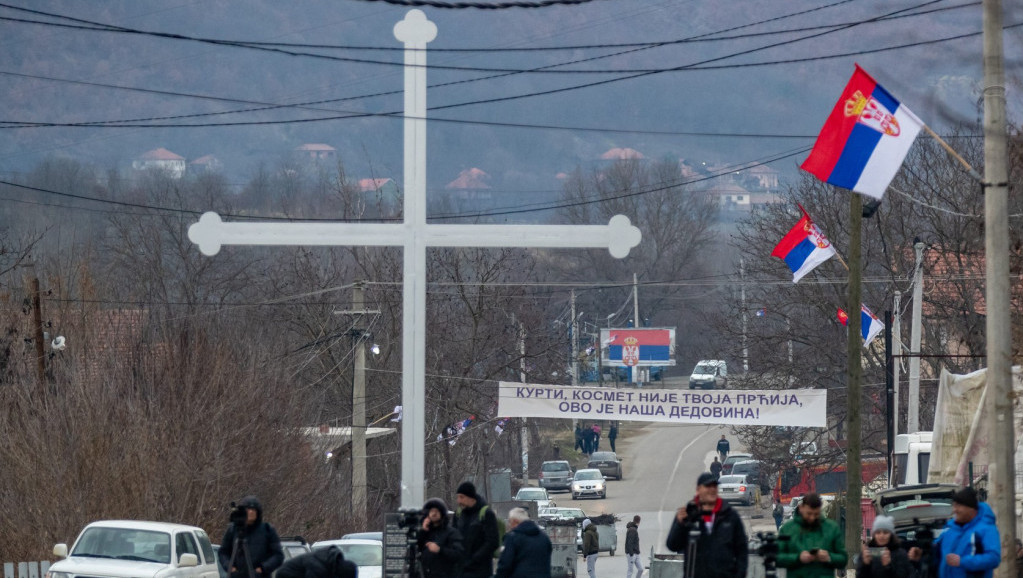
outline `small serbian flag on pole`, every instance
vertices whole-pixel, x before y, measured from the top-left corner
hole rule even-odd
[[[864,340],[865,349],[873,340],[885,327],[883,323],[865,306],[861,305],[861,334]],[[839,308],[837,315],[838,319],[842,325],[847,325],[848,321],[848,315],[843,309]]]
[[[809,156],[801,167],[822,181],[875,198],[880,199],[897,172],[924,123],[897,100],[856,64],[855,72],[825,123]]]
[[[797,282],[810,271],[836,254],[835,250],[828,240],[810,218],[803,208],[799,206],[803,216],[776,246],[772,252],[772,256],[783,259],[793,272],[793,283]]]

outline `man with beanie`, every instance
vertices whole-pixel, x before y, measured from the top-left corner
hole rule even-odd
[[[740,514],[718,497],[718,477],[707,471],[698,477],[695,498],[678,509],[667,539],[667,548],[675,552],[685,552],[690,543],[690,530],[698,532],[695,559],[693,563],[694,576],[686,578],[746,578],[748,564],[748,539]]]
[[[905,551],[902,547],[895,533],[894,519],[888,516],[878,515],[872,524],[870,541],[862,547],[860,556],[856,563],[856,578],[908,578],[915,572]]]
[[[549,538],[536,523],[530,520],[528,512],[522,508],[512,508],[508,518],[508,531],[504,538],[503,550],[498,561],[495,578],[551,578],[551,558],[554,549]]]
[[[641,553],[639,543],[638,526],[641,520],[640,515],[635,515],[632,521],[627,524],[626,529],[625,551],[627,559],[627,578],[632,578],[633,568],[636,568],[636,578],[641,578],[644,569],[640,555]]]
[[[356,564],[345,559],[343,554],[337,546],[331,546],[327,548],[320,548],[290,559],[277,570],[276,578],[357,578],[358,568]]]
[[[462,534],[464,551],[462,562],[462,578],[489,578],[493,573],[493,557],[499,547],[497,518],[482,496],[478,495],[473,483],[467,481],[460,484],[456,491],[456,498],[459,509],[456,514],[455,527]]]
[[[583,542],[582,549],[582,553],[586,561],[589,578],[596,578],[596,571],[595,569],[596,561],[599,551],[599,535],[596,527],[588,518],[583,520],[582,525],[582,538]]]
[[[954,493],[952,506],[953,516],[946,524],[944,531],[936,538],[932,551],[935,557],[932,563],[938,564],[938,578],[990,578],[1001,560],[1000,537],[991,508],[985,503],[979,502],[977,493],[971,486]],[[920,553],[918,548],[912,548],[911,557],[919,558]]]
[[[848,558],[846,550],[844,533],[836,521],[821,517],[823,502],[817,493],[809,493],[804,496],[791,519],[783,524],[779,531],[779,552],[777,556],[777,567],[787,568],[787,578],[832,578],[836,570],[845,568]]]
[[[221,566],[229,572],[230,578],[267,578],[282,565],[284,558],[283,551],[278,533],[269,523],[263,522],[261,502],[254,496],[247,496],[239,502],[238,507],[247,513],[243,524],[230,524],[224,535],[218,555]],[[253,574],[249,576],[249,563]]]
[[[421,530],[418,537],[418,544],[421,566],[424,578],[457,578],[460,564],[464,554],[462,537],[458,530],[448,526],[448,506],[441,498],[431,498],[423,506],[424,517]]]

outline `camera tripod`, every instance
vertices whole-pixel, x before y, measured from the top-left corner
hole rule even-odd
[[[406,563],[406,572],[403,574],[409,578],[424,578],[424,574],[421,562],[418,541],[418,531],[413,532],[407,532]]]
[[[700,520],[698,519],[689,523],[688,540],[685,555],[685,559],[684,578],[695,578],[695,570],[698,541],[701,533],[700,524]]]
[[[231,578],[235,578],[237,572],[232,569],[236,568],[235,562],[239,557],[239,550],[242,554],[241,558],[245,561],[245,568],[247,571],[246,578],[256,578],[247,545],[247,540],[242,534],[244,530],[235,526],[235,534],[231,556],[227,569]]]

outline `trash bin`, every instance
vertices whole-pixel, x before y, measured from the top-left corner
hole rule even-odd
[[[551,578],[575,578],[577,568],[577,523],[573,520],[547,520],[546,532],[552,543]]]
[[[603,524],[595,524],[597,529],[598,537],[599,551],[608,551],[611,557],[615,555],[617,544],[617,532],[616,528],[613,523],[607,525]]]
[[[684,561],[684,556],[679,554],[653,554],[651,548],[651,557],[648,578],[682,578],[685,570]]]

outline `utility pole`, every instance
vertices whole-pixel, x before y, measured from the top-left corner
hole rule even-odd
[[[634,315],[634,320],[633,327],[638,329],[640,327],[640,323],[638,299],[638,276],[634,272],[633,287]],[[640,384],[642,381],[640,373],[640,367],[638,364],[631,368],[630,367],[633,379],[633,383]]]
[[[861,332],[861,311],[862,303],[861,290],[862,268],[861,262],[862,214],[862,199],[859,194],[849,191],[850,201],[850,243],[848,261],[849,274],[848,301],[847,384],[848,401],[847,454],[846,535],[846,552],[858,552],[861,546],[862,518],[859,514],[862,493],[861,460],[862,367],[861,362],[862,341]]]
[[[922,241],[916,240],[914,244],[915,256],[915,263],[912,321],[911,332],[911,352],[912,356],[909,361],[909,370],[907,433],[914,433],[919,431],[919,412],[920,356],[922,321],[923,252],[925,245]]]
[[[893,343],[893,320],[891,311],[885,311],[885,328],[884,332],[885,344],[886,379],[885,397],[886,433],[886,465],[890,486],[895,486],[893,473],[892,462],[894,447],[894,423],[896,416],[893,411],[894,403],[894,372]]]
[[[744,275],[744,258],[740,257],[740,277],[741,309],[742,346],[743,368],[744,373],[748,373],[749,369],[747,328],[748,321]],[[790,373],[791,371],[791,358],[790,360]],[[791,349],[791,339],[789,342]]]
[[[529,477],[529,439],[527,418],[522,418],[520,434],[523,485],[528,487]],[[519,342],[520,364],[520,381],[525,384],[527,382],[526,363],[526,334],[524,324],[519,321]]]
[[[40,286],[33,261],[28,261],[25,266],[27,270],[24,281],[31,301],[33,329],[33,337],[36,359],[37,376],[40,395],[45,396],[48,390],[47,386],[44,341],[44,334],[42,326],[41,299]]]
[[[993,510],[1000,530],[1002,562],[994,571],[995,578],[1015,577],[1017,573],[1015,551],[1016,528],[1014,451],[1015,445],[1013,406],[1010,312],[1008,200],[1007,144],[1002,12],[1000,0],[983,0],[984,112],[984,179],[982,184],[985,197],[985,225],[987,374],[986,408],[995,421],[992,431],[991,460],[989,466],[989,504]]]
[[[892,410],[893,432],[892,436],[898,435],[899,429],[899,406],[900,378],[902,346],[901,341],[901,292],[895,290],[893,304],[893,319],[892,328],[893,340],[892,347],[893,369],[893,406]]]
[[[570,293],[571,312],[572,318],[570,327],[571,333],[571,384],[574,388],[579,383],[578,376],[579,369],[578,350],[578,339],[576,305],[576,296],[575,291],[573,288]],[[572,419],[573,431],[578,421],[576,418]]]

